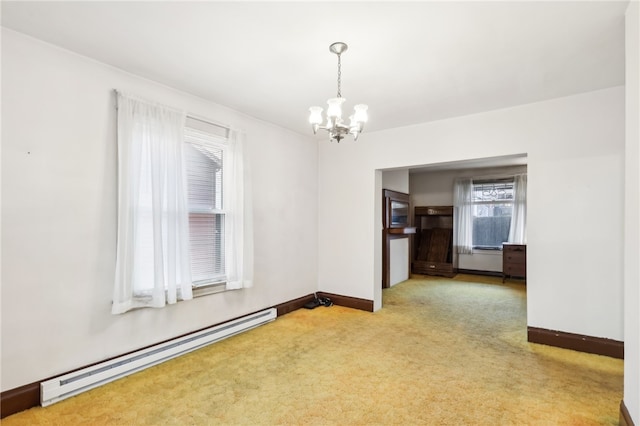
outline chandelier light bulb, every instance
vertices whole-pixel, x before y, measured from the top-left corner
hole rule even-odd
[[[338,98],[332,98],[327,101],[328,106],[327,111],[327,116],[333,118],[341,118],[342,114],[342,104],[347,100],[340,97]]]
[[[363,104],[359,104],[354,106],[354,118],[357,123],[366,123],[368,119],[368,115],[367,112],[368,106]]]
[[[323,107],[314,106],[309,108],[310,113],[309,120],[310,124],[322,124],[323,119],[322,116]]]

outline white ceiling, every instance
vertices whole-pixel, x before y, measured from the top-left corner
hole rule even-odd
[[[342,56],[343,92],[350,110],[355,103],[368,103],[370,112],[369,131],[385,129],[505,107],[624,84],[624,11],[628,1],[518,2],[514,1],[430,2],[104,2],[2,1],[2,25],[114,66],[304,134],[311,134],[307,119],[309,105],[323,104],[336,93],[336,57],[327,50],[330,43],[344,40],[350,47]]]

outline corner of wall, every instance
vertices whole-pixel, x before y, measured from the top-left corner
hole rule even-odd
[[[640,267],[637,260],[640,255],[640,172],[640,53],[640,2],[631,0],[627,8],[625,18],[625,73],[626,77],[625,92],[625,169],[624,270],[624,291],[625,295],[624,316],[625,361],[624,382],[624,399],[621,405],[621,420],[628,424],[640,424],[640,317],[638,310],[640,303]],[[624,418],[623,414],[627,414],[629,418]],[[626,407],[626,412],[622,411]]]

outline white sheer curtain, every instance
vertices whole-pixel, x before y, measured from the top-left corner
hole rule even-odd
[[[473,250],[473,223],[472,212],[473,190],[473,180],[470,178],[462,178],[456,180],[454,184],[454,253],[461,254],[471,254]]]
[[[138,307],[159,307],[192,298],[190,268],[187,200],[183,156],[185,114],[160,105],[150,103],[118,93],[118,220],[116,274],[114,287],[112,313],[119,314]]]
[[[512,243],[521,244],[526,244],[526,204],[527,182],[527,174],[514,175],[514,200],[509,233],[508,241]]]
[[[251,183],[251,175],[246,153],[244,147],[244,133],[231,129],[226,152],[224,192],[225,196],[225,268],[227,281],[226,288],[230,290],[251,287],[253,278],[253,227]]]

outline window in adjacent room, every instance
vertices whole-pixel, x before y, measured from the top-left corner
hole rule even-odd
[[[514,184],[513,179],[500,180],[474,181],[472,197],[472,236],[474,249],[501,249],[503,243],[508,241],[514,202]]]
[[[526,172],[509,177],[486,179],[458,178],[454,184],[454,245],[457,254],[472,254],[474,249],[487,250],[501,250],[504,242],[520,244],[526,244],[526,205],[527,177]]]

